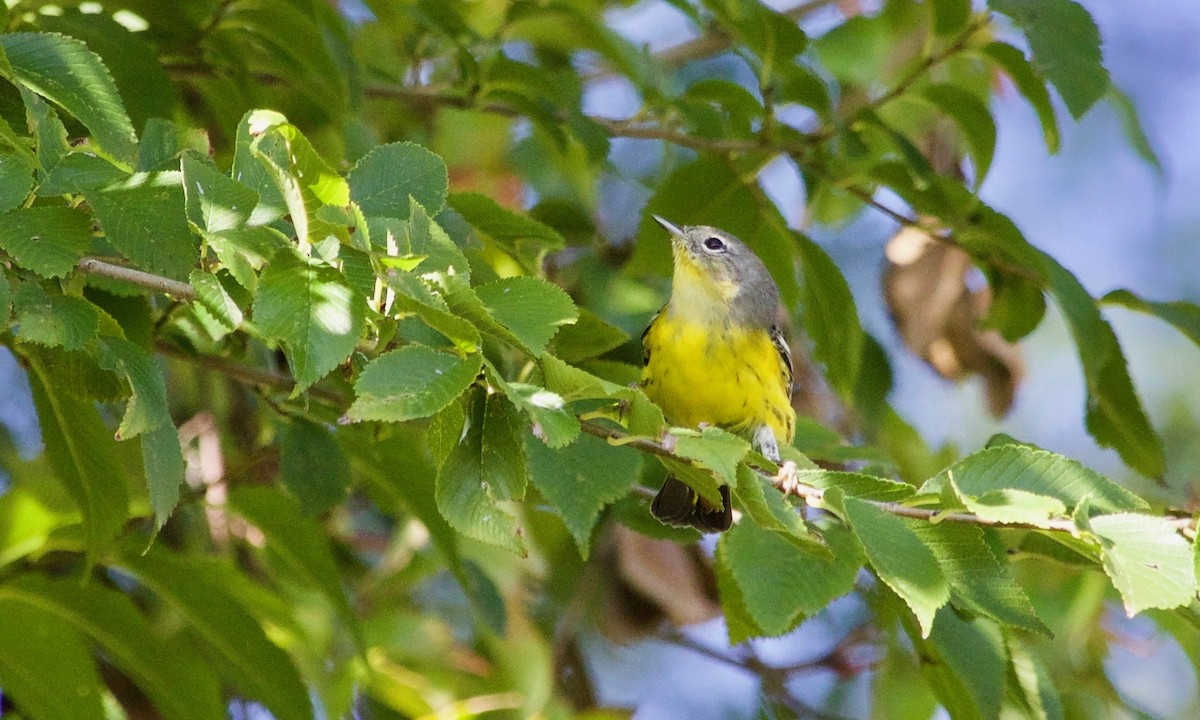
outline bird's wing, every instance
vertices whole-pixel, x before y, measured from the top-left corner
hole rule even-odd
[[[648,365],[650,358],[650,350],[646,342],[647,336],[650,330],[662,315],[663,309],[659,309],[647,324],[646,328],[641,335],[641,340],[643,351],[643,366]]]
[[[792,358],[790,348],[782,331],[778,325],[773,325],[770,329],[770,337],[779,355],[781,366],[781,374],[790,397],[793,389],[793,371]]]

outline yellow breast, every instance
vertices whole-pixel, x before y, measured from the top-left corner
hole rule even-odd
[[[790,444],[794,431],[794,413],[779,354],[766,329],[732,327],[727,323],[699,323],[674,315],[665,309],[648,330],[644,341],[649,358],[642,377],[642,385],[648,396],[662,408],[669,422],[675,425],[693,427],[704,423],[718,426],[747,437],[764,425],[770,428],[779,442]]]

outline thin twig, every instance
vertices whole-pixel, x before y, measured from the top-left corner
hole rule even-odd
[[[107,262],[94,257],[84,257],[77,265],[77,269],[85,273],[122,281],[186,300],[195,300],[197,296],[195,291],[189,284],[120,265]]]
[[[295,387],[295,381],[289,376],[246,365],[215,356],[188,353],[165,343],[157,343],[156,351],[166,356],[187,362],[205,369],[222,374],[238,382],[249,385],[269,388],[290,393]],[[340,393],[317,386],[311,386],[304,392],[310,397],[331,403],[340,408],[349,406],[349,399]]]

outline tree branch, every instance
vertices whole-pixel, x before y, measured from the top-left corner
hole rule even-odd
[[[95,257],[83,257],[76,266],[81,272],[126,282],[185,300],[195,300],[197,296],[195,291],[189,284],[120,265],[107,262]]]
[[[938,523],[950,522],[990,527],[998,527],[1072,533],[1078,531],[1072,519],[1052,519],[1043,523],[1009,522],[988,518],[965,512],[949,511],[912,506],[892,501],[862,500],[894,515]],[[621,431],[588,421],[580,421],[581,429],[591,435],[634,447],[644,452],[689,462],[662,444],[648,438],[631,436]],[[774,475],[759,471],[771,484],[786,495],[793,495],[805,501],[808,505],[820,507],[825,504],[825,490],[797,481],[795,467],[787,463]],[[1196,519],[1189,517],[1164,516],[1162,519],[1175,529],[1185,531],[1196,527]]]

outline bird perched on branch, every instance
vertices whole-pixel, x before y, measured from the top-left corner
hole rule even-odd
[[[660,406],[670,424],[688,427],[717,426],[750,440],[758,451],[777,463],[780,458],[779,445],[792,443],[796,416],[791,404],[792,370],[790,350],[776,322],[779,305],[779,289],[760,259],[744,243],[727,233],[709,226],[677,226],[655,215],[654,219],[671,234],[674,263],[671,297],[643,333],[644,364],[641,385],[650,399]],[[715,533],[729,528],[732,521],[729,486],[720,486],[722,506],[716,507],[674,476],[669,476],[651,504],[651,512],[664,523]]]

